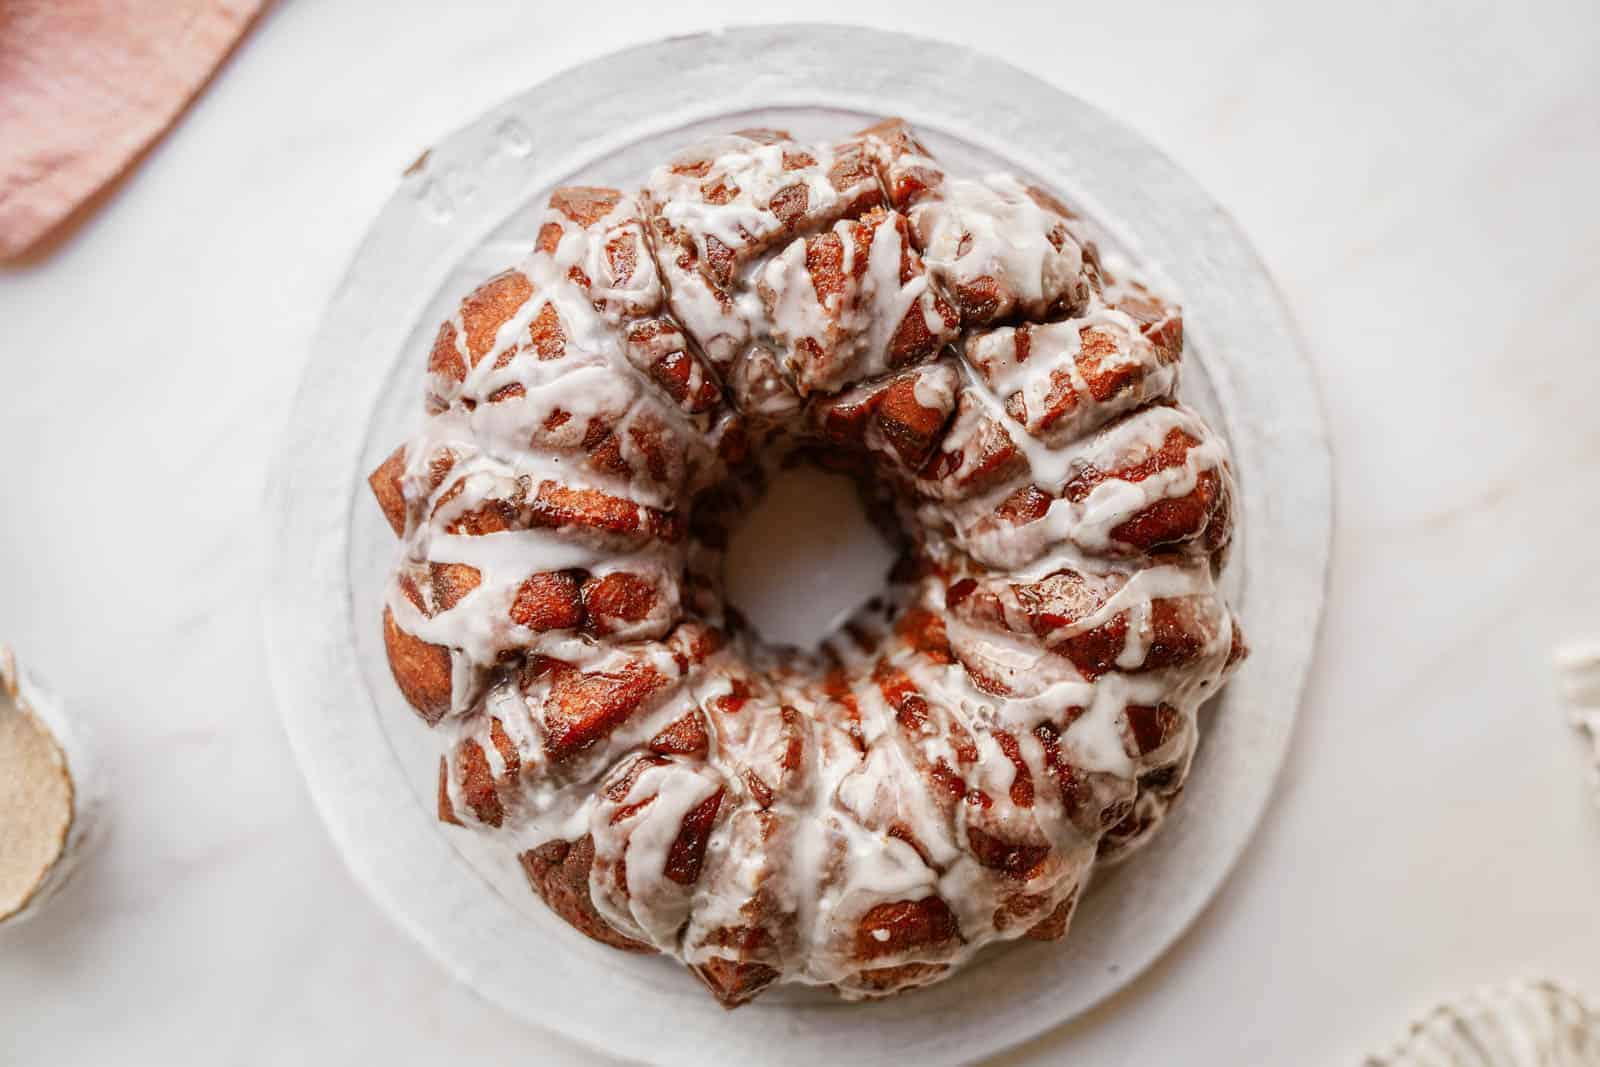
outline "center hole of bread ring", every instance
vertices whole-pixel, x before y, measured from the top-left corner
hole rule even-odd
[[[776,473],[772,486],[732,534],[726,564],[728,600],[767,641],[812,649],[882,590],[898,553],[868,517],[856,485],[851,479],[804,464]]]

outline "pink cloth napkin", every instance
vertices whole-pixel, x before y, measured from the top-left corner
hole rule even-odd
[[[0,0],[0,260],[14,259],[34,247],[134,161],[184,110],[251,24],[267,0]]]

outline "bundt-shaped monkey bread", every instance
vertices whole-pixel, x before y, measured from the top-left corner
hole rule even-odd
[[[444,742],[438,789],[439,818],[494,834],[518,851],[532,888],[578,931],[617,948],[677,956],[730,1007],[781,981],[826,985],[851,998],[882,996],[940,980],[991,941],[1062,938],[1091,869],[1143,842],[1182,789],[1196,743],[1196,711],[1245,653],[1240,632],[1214,582],[1230,538],[1234,484],[1223,440],[1175,397],[1183,336],[1178,309],[1099,255],[1079,218],[1049,194],[1001,174],[974,181],[947,176],[905,124],[892,119],[831,145],[802,143],[777,130],[745,130],[689,148],[652,173],[640,194],[585,187],[556,189],[527,260],[468,294],[429,354],[424,428],[376,470],[370,484],[402,545],[382,616],[388,655],[399,689]],[[767,646],[723,604],[721,564],[730,531],[779,460],[801,456],[849,473],[897,513],[906,548],[883,596],[813,653]]]

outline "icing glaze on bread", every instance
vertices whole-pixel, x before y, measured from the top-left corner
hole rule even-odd
[[[1062,937],[1092,868],[1141,844],[1182,789],[1197,738],[1196,713],[1246,651],[1216,582],[1233,523],[1233,480],[1223,440],[1176,397],[1183,334],[1177,309],[1125,271],[1109,271],[1077,218],[1056,199],[1009,176],[948,177],[906,125],[893,119],[832,145],[803,144],[776,130],[747,130],[686,149],[652,173],[639,194],[583,186],[556,190],[526,261],[467,295],[428,353],[427,417],[420,432],[373,473],[372,490],[403,544],[382,616],[397,685],[441,738],[440,818],[494,835],[521,854],[532,888],[582,933],[618,947],[677,955],[729,1006],[783,980],[830,986],[848,997],[880,996],[939,980],[991,941]],[[813,652],[767,646],[723,603],[721,566],[728,535],[780,460],[804,458],[856,476],[905,532],[906,550],[885,594]]]

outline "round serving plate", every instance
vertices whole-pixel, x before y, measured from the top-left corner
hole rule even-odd
[[[665,1063],[964,1062],[1020,1042],[1082,1013],[1132,979],[1174,942],[1221,885],[1260,818],[1287,747],[1323,603],[1330,520],[1330,461],[1314,381],[1268,275],[1229,217],[1161,153],[1109,117],[1022,71],[954,45],[857,27],[755,27],[665,41],[614,54],[559,75],[498,107],[424,153],[375,221],[323,321],[272,486],[279,545],[266,605],[269,648],[281,711],[310,788],[351,869],[385,908],[465,983],[523,1018],[628,1059]],[[814,991],[781,989],[729,1014],[673,962],[616,953],[583,938],[551,915],[529,890],[508,846],[438,823],[433,812],[438,745],[393,687],[383,653],[379,619],[382,583],[395,553],[393,537],[367,493],[365,476],[420,423],[423,367],[434,330],[471,286],[524,256],[549,189],[570,182],[636,187],[652,164],[700,134],[759,125],[784,127],[799,136],[838,136],[888,114],[907,117],[953,171],[1013,170],[1056,192],[1096,223],[1109,245],[1160,275],[1183,298],[1188,345],[1183,395],[1228,436],[1240,481],[1243,536],[1226,582],[1255,646],[1251,660],[1203,715],[1202,740],[1184,801],[1148,848],[1095,880],[1064,943],[1016,945],[989,952],[944,984],[886,1001],[852,1005]]]

